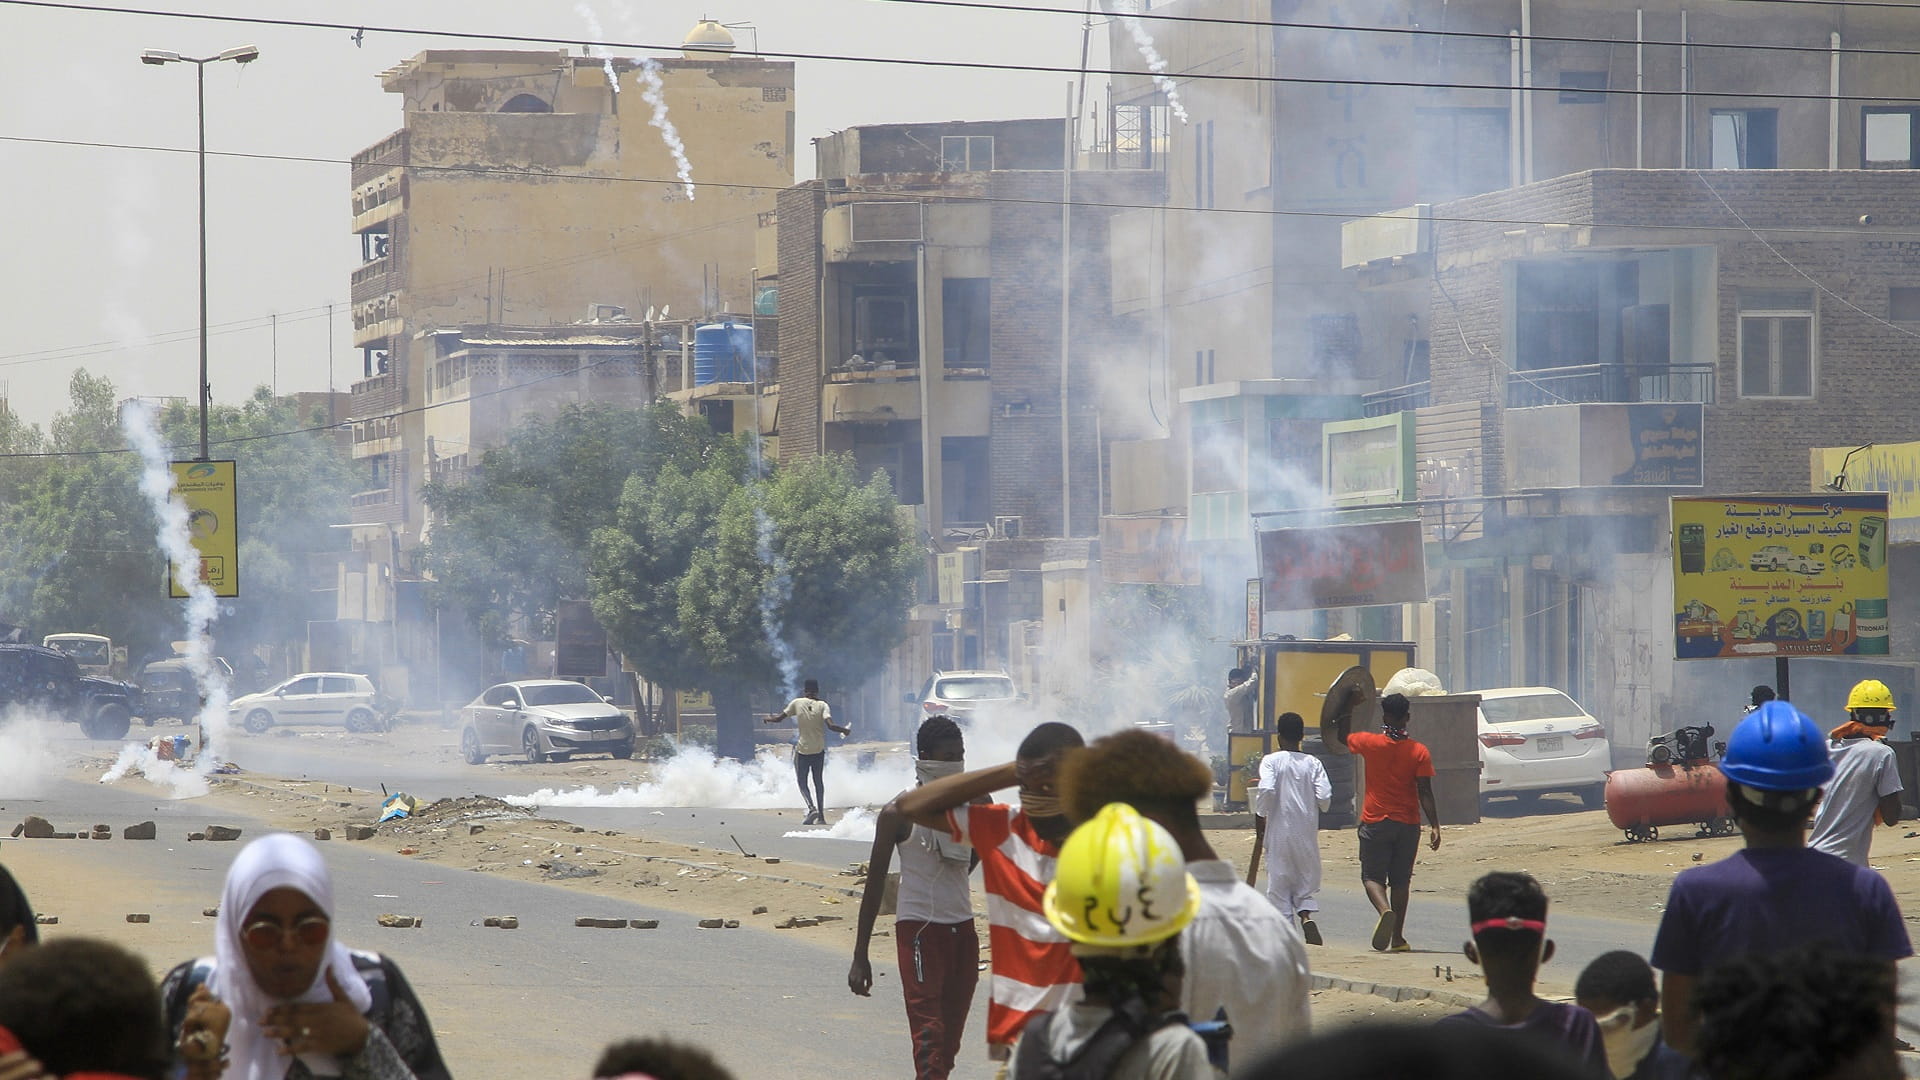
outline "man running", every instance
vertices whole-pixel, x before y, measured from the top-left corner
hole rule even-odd
[[[1005,1067],[1018,1034],[1032,1015],[1063,1008],[1082,978],[1067,939],[1046,922],[1041,901],[1063,842],[1071,831],[1056,785],[1056,771],[1063,757],[1085,745],[1082,735],[1068,724],[1049,722],[1038,725],[1021,743],[1013,763],[935,780],[899,795],[894,806],[909,820],[969,843],[980,856],[984,890],[987,894],[992,976],[987,1029],[990,1057]],[[1020,809],[997,803],[968,805],[974,799],[1017,784],[1020,790]]]
[[[1297,713],[1285,712],[1276,720],[1279,749],[1262,759],[1252,799],[1256,834],[1262,837],[1267,864],[1266,897],[1286,920],[1298,918],[1305,943],[1319,946],[1324,942],[1312,915],[1318,908],[1316,896],[1321,884],[1322,864],[1318,842],[1319,814],[1329,808],[1333,789],[1320,759],[1301,751],[1305,720]]]
[[[944,1080],[952,1070],[978,980],[979,939],[974,925],[969,880],[974,851],[941,831],[910,823],[892,802],[879,813],[858,920],[849,987],[856,996],[870,996],[873,978],[868,949],[893,854],[897,847],[901,864],[894,935],[901,981],[909,1027],[916,1080]],[[964,771],[964,738],[958,726],[944,715],[927,718],[917,731],[916,779],[920,785]]]
[[[795,718],[797,731],[794,754],[794,768],[799,788],[808,808],[808,815],[803,824],[826,824],[823,773],[826,746],[825,731],[831,729],[844,737],[850,733],[850,727],[833,724],[830,707],[820,698],[818,682],[808,678],[803,684],[803,695],[790,701],[782,712],[767,716],[765,723],[776,724],[789,717]],[[808,789],[809,775],[813,784],[813,792]]]
[[[1383,733],[1349,732],[1350,713],[1328,725],[1335,744],[1361,757],[1366,764],[1365,795],[1358,835],[1363,887],[1379,915],[1370,943],[1375,951],[1408,952],[1412,950],[1403,933],[1423,811],[1431,827],[1429,846],[1436,852],[1442,842],[1432,784],[1435,773],[1428,748],[1408,736],[1409,705],[1406,696],[1392,693],[1381,699]]]
[[[1862,680],[1851,689],[1847,703],[1850,721],[1832,730],[1828,747],[1835,770],[1833,778],[1826,786],[1814,816],[1807,846],[1842,857],[1858,865],[1867,865],[1875,822],[1892,827],[1900,821],[1902,784],[1892,748],[1884,742],[1893,722],[1894,700],[1888,687],[1879,680]]]

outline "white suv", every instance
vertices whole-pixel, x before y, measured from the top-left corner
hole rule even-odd
[[[1013,704],[1019,700],[1019,693],[1011,677],[1003,672],[973,671],[935,672],[929,679],[920,695],[906,697],[907,704],[921,704],[926,716],[945,714],[957,720],[967,718],[979,711]]]

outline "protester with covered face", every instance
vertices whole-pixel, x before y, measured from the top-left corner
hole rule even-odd
[[[1690,1066],[1686,1058],[1664,1044],[1660,1034],[1659,997],[1652,968],[1636,952],[1617,950],[1600,955],[1583,970],[1575,984],[1575,1003],[1593,1013],[1600,1027],[1610,1073],[1617,1080],[1688,1080]]]
[[[86,1077],[90,1080],[158,1080],[167,1074],[169,1059],[158,990],[144,960],[108,942],[70,937],[27,951],[0,970],[0,1052],[13,1040],[24,1049],[0,1056],[0,1077]]]
[[[394,962],[375,953],[351,951],[333,934],[334,901],[331,879],[323,857],[309,841],[282,832],[263,837],[244,848],[229,868],[215,926],[215,954],[173,968],[162,984],[173,1048],[188,1080],[310,1080],[318,1077],[347,1076],[369,1080],[449,1080],[423,1007]]]
[[[980,856],[984,890],[988,893],[992,974],[988,1016],[989,1056],[1005,1062],[1023,1026],[1032,1015],[1061,1007],[1081,980],[1066,938],[1046,923],[1041,902],[1060,844],[1071,831],[1055,782],[1061,758],[1085,745],[1082,735],[1070,725],[1050,721],[1037,726],[1022,742],[1012,763],[935,780],[898,797],[896,808],[913,823],[944,830],[952,839],[969,843]],[[1019,787],[1020,808],[998,803],[967,805],[974,799],[1014,785]]]
[[[911,823],[892,802],[878,816],[858,920],[849,986],[854,994],[869,997],[873,980],[869,946],[894,851],[898,849],[901,861],[894,936],[913,1053],[916,1080],[943,1080],[953,1068],[978,980],[979,940],[974,923],[969,877],[975,858],[972,848],[941,830]],[[927,718],[917,731],[916,778],[922,784],[964,771],[964,738],[956,722],[943,715]]]
[[[1895,825],[1900,821],[1902,784],[1892,748],[1884,742],[1893,723],[1894,697],[1883,681],[1863,680],[1852,688],[1847,702],[1849,721],[1830,731],[1829,750],[1835,773],[1825,787],[1813,819],[1808,846],[1865,866],[1869,855],[1874,824]]]

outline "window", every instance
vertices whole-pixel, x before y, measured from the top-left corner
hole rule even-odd
[[[914,316],[912,290],[906,286],[877,285],[853,287],[853,333],[855,350],[871,365],[889,363],[914,367],[919,363],[917,322]]]
[[[1508,115],[1506,109],[1462,108],[1415,109],[1416,136],[1415,147],[1423,189],[1422,200],[1435,201],[1508,188]]]
[[[986,369],[990,361],[990,280],[986,278],[945,278],[942,285],[942,320],[943,362],[948,367]]]
[[[941,170],[947,172],[993,171],[994,166],[994,138],[990,136],[941,136]]]
[[[321,681],[318,676],[311,676],[293,680],[283,685],[281,691],[285,696],[319,694]]]
[[[1559,104],[1601,104],[1605,102],[1609,74],[1605,71],[1562,71],[1560,79],[1560,91],[1557,98]]]
[[[1214,350],[1195,350],[1195,385],[1207,385],[1214,382]]]
[[[1816,374],[1813,297],[1810,290],[1776,289],[1744,289],[1740,291],[1739,349],[1740,369],[1740,392],[1743,397],[1813,398]]]
[[[1777,109],[1745,109],[1741,110],[1712,110],[1710,125],[1711,138],[1709,167],[1715,169],[1772,169],[1778,167],[1777,140]]]
[[[1896,287],[1889,289],[1888,320],[1898,322],[1920,322],[1920,287]]]
[[[967,436],[941,438],[942,525],[984,525],[991,521],[991,497],[989,441],[988,437]]]
[[[1868,107],[1863,110],[1863,169],[1897,169],[1920,168],[1920,155],[1916,155],[1916,118],[1920,118],[1920,109],[1904,107]]]
[[[321,693],[345,695],[355,693],[357,689],[353,679],[346,677],[324,677],[322,681]]]

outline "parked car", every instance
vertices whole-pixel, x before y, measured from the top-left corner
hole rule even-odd
[[[204,700],[186,659],[181,656],[149,662],[142,667],[138,678],[142,700],[141,719],[148,724],[165,719],[191,720],[198,716]],[[223,658],[214,657],[213,662],[232,686],[233,671]]]
[[[141,707],[139,687],[112,679],[84,675],[72,657],[57,649],[27,644],[0,644],[0,712],[16,707],[61,721],[77,723],[88,738],[117,741],[127,734],[133,714]]]
[[[1547,686],[1480,690],[1478,729],[1482,765],[1480,789],[1483,797],[1512,793],[1530,801],[1545,792],[1574,792],[1590,809],[1603,806],[1607,775],[1611,768],[1611,750],[1604,726],[1563,692]]]
[[[368,676],[352,673],[322,672],[298,674],[262,692],[237,697],[229,706],[229,715],[251,733],[259,734],[278,724],[311,724],[344,725],[349,731],[364,732],[384,730],[384,712],[376,689]]]
[[[1019,701],[1019,693],[1012,677],[1002,672],[974,671],[935,672],[929,679],[918,696],[908,695],[905,700],[908,704],[919,703],[927,716],[945,714],[957,720],[969,718],[978,711],[1011,704]]]
[[[636,732],[628,715],[582,683],[563,680],[527,680],[498,684],[488,689],[462,710],[461,751],[467,763],[482,764],[492,754],[522,753],[529,762],[563,761],[578,753],[607,753],[617,760],[632,757]]]

